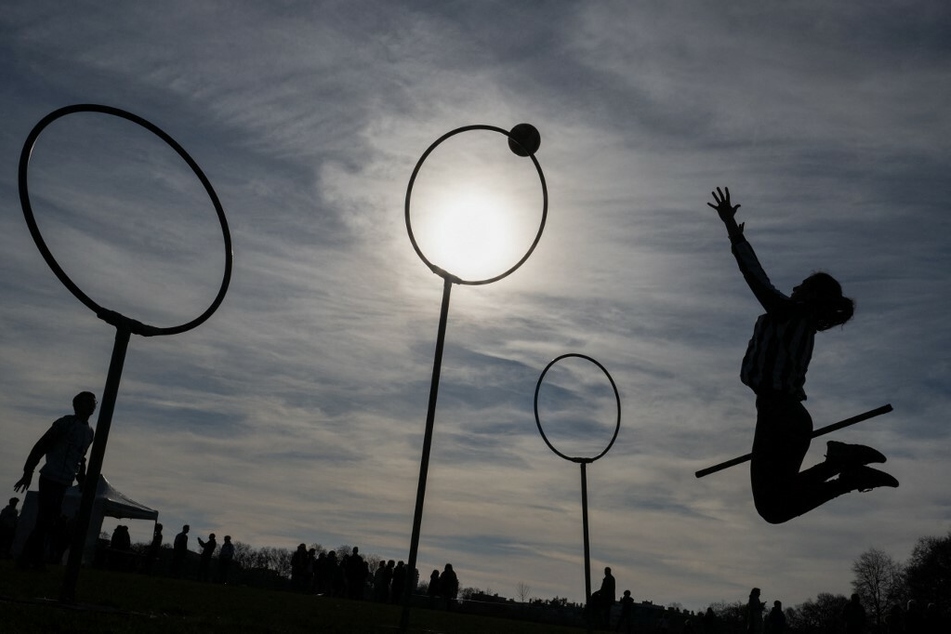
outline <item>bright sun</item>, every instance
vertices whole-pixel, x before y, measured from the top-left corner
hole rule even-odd
[[[485,192],[474,189],[447,197],[435,203],[428,234],[431,245],[427,250],[427,256],[434,264],[463,279],[471,280],[491,278],[502,273],[516,263],[519,255],[515,253],[512,237],[513,226],[507,206],[503,201]]]

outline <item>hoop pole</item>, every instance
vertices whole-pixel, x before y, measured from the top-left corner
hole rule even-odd
[[[84,481],[81,501],[60,593],[60,602],[71,603],[75,601],[75,591],[84,552],[94,502],[98,491],[103,461],[123,367],[131,333],[128,328],[117,328],[115,342],[101,404],[89,461]]]
[[[582,461],[580,464],[581,472],[582,504],[583,526],[584,556],[585,578],[585,589],[586,605],[590,604],[591,592],[590,548],[589,535],[588,510],[587,497],[587,485],[586,470],[587,462]]]
[[[410,602],[416,583],[416,567],[423,509],[426,487],[435,413],[438,391],[452,283],[451,277],[444,277],[443,293],[435,352],[428,408],[419,476],[413,527],[408,563],[407,576],[402,599],[402,610],[400,622],[400,631],[405,632],[409,622],[409,612]]]
[[[826,426],[813,431],[811,438],[815,438],[887,413],[891,412],[893,408],[890,403],[880,407]],[[745,462],[751,460],[752,452],[695,472],[696,478],[700,478]]]

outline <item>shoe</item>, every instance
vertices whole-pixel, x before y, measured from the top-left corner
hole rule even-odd
[[[854,444],[850,444],[834,441],[827,441],[827,447],[826,460],[831,463],[842,466],[844,468],[855,467],[865,465],[872,463],[883,463],[887,460],[883,454],[873,448],[864,445]]]
[[[885,486],[892,487],[899,487],[899,482],[894,477],[882,471],[865,466],[856,466],[843,471],[838,478],[838,482],[842,484],[846,491],[858,491],[862,492],[869,491],[874,488]]]

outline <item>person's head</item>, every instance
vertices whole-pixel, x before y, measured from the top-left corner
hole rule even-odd
[[[625,590],[623,594],[626,598],[627,597],[631,596],[631,591],[629,590]]]
[[[183,525],[182,532],[184,533],[188,533],[190,529],[190,526],[186,524],[187,525]]]
[[[753,587],[750,593],[751,598],[752,597],[759,597],[759,596],[761,592],[760,588],[756,587]]]
[[[86,419],[94,412],[98,404],[96,397],[92,392],[84,391],[76,395],[73,399],[73,408],[76,415]]]
[[[851,319],[854,313],[854,301],[843,295],[841,286],[837,280],[827,273],[817,272],[804,279],[802,283],[794,288],[791,297],[794,301],[801,301],[811,305],[816,314],[817,330],[823,331],[838,325],[843,325]]]
[[[449,571],[453,571],[453,567],[451,563],[446,563],[444,567],[444,570]]]
[[[224,542],[226,543],[230,543],[231,541],[231,537],[230,535],[226,535],[224,538]]]
[[[9,505],[13,507],[17,506],[19,499],[15,497],[11,497],[9,500]]]
[[[607,576],[611,575],[611,568],[609,567],[605,567],[604,572],[605,575]]]
[[[775,600],[773,606],[774,604],[774,608],[780,610],[782,609],[782,604],[780,600]]]
[[[216,537],[217,536],[213,533],[210,533],[209,535],[209,539],[214,540]]]

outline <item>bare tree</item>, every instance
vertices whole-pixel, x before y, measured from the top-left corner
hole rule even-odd
[[[811,599],[797,606],[786,611],[788,626],[791,631],[824,633],[829,632],[837,632],[842,614],[848,602],[847,598],[841,595],[834,595],[830,593],[819,593],[815,599]]]
[[[904,571],[902,566],[884,552],[875,548],[870,548],[854,562],[852,568],[855,578],[852,583],[853,591],[858,594],[862,603],[869,612],[876,626],[881,626],[890,607],[895,604],[903,602],[905,591]]]
[[[516,595],[521,603],[526,603],[529,597],[531,589],[529,585],[523,582],[518,582],[516,586]]]
[[[934,602],[943,612],[948,609],[951,598],[951,531],[945,537],[923,537],[919,539],[913,550],[905,572],[906,585],[909,593],[923,605]]]

